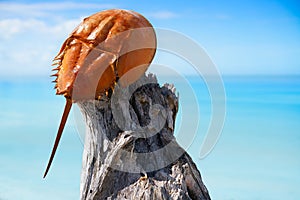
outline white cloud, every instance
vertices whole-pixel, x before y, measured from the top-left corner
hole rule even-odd
[[[64,35],[68,31],[69,33],[73,29],[80,23],[80,19],[76,19],[63,21],[57,24],[51,25],[47,24],[46,22],[42,20],[32,19],[26,19],[14,18],[12,19],[8,19],[0,20],[0,39],[9,39],[18,34],[23,34],[25,33],[30,34],[34,34],[38,33],[43,34],[52,34],[56,37]]]
[[[1,77],[24,76],[46,75],[50,74],[52,60],[58,52],[63,41],[80,22],[80,19],[74,19],[58,22],[53,24],[49,24],[45,21],[36,19],[25,19],[15,18],[13,19],[8,19],[0,20],[0,40],[1,44],[0,49],[0,65]]]
[[[157,12],[149,13],[148,16],[158,19],[171,19],[179,17],[180,16],[176,13],[169,11],[159,11]]]
[[[8,39],[12,37],[14,35],[20,33],[25,32],[29,30],[37,28],[37,30],[40,30],[45,29],[45,25],[43,22],[36,20],[32,19],[28,20],[14,19],[3,19],[5,20],[0,20],[0,38]]]

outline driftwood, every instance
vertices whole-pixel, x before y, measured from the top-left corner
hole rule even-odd
[[[86,121],[86,131],[82,165],[80,194],[82,200],[123,199],[190,199],[209,200],[210,198],[207,190],[202,181],[201,176],[190,156],[178,145],[173,134],[175,120],[178,107],[178,99],[174,93],[176,89],[170,85],[158,86],[156,78],[152,75],[148,75],[143,77],[126,89],[122,89],[116,86],[115,90],[100,100],[77,102]]]

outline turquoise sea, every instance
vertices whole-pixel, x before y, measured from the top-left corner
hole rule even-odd
[[[200,149],[210,118],[210,103],[205,86],[200,79],[190,77],[189,80],[196,96],[200,112],[200,121],[199,129],[193,142],[187,150],[196,163],[202,175],[203,180],[213,200],[258,200],[262,199],[281,200],[294,200],[299,199],[300,193],[299,187],[300,183],[300,76],[292,76],[227,76],[223,77],[226,94],[226,117],[224,127],[218,142],[211,153],[203,159],[199,158]],[[43,79],[17,80],[0,80],[0,200],[37,200],[44,199],[67,200],[79,199],[79,192],[81,161],[83,146],[77,131],[75,120],[72,114],[68,122],[52,167],[46,179],[42,178],[54,140],[65,102],[64,97],[56,96],[49,78]],[[189,96],[180,91],[180,81],[175,84],[180,95],[180,104],[181,108],[195,106],[189,103]],[[182,118],[196,118],[199,112],[179,113],[178,121]]]

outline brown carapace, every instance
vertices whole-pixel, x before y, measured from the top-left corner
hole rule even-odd
[[[73,103],[77,101],[96,99],[100,98],[113,88],[118,80],[122,81],[121,85],[127,86],[141,77],[145,72],[153,59],[156,49],[156,38],[154,30],[151,24],[141,15],[132,11],[114,9],[100,12],[92,15],[84,19],[65,41],[62,46],[60,51],[53,61],[56,67],[57,73],[53,75],[57,77],[55,81],[55,87],[58,95],[64,95],[66,98],[66,104],[52,151],[44,176],[45,179],[52,162],[62,134],[66,122]]]

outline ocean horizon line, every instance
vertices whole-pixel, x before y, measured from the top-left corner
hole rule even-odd
[[[203,77],[212,78],[219,76],[223,79],[234,78],[289,78],[300,78],[300,73],[298,74],[292,74],[288,73],[284,74],[249,74],[243,73],[245,74],[227,74],[211,75],[191,74],[185,74],[181,75],[187,78],[205,78]],[[50,75],[43,75],[23,76],[1,76],[0,74],[0,83],[3,82],[36,82],[34,81],[43,82],[50,82],[54,80],[52,76],[51,78]],[[172,75],[162,74],[164,75],[159,74],[157,75],[155,74],[158,77],[165,77],[176,78],[176,76]],[[154,73],[149,72],[145,74],[152,74]]]

